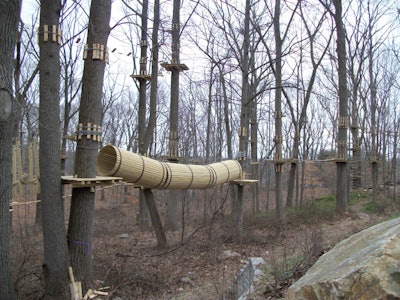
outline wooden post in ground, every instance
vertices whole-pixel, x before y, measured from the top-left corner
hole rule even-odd
[[[36,224],[40,225],[42,224],[41,203],[41,196],[39,172],[39,155],[38,146],[36,138],[32,140],[32,144],[33,154],[32,159],[34,166],[34,172],[36,188],[36,200],[39,200],[36,204],[36,208],[35,221]]]
[[[235,240],[236,244],[241,244],[243,239],[243,185],[239,184],[237,184],[237,193],[236,198],[237,196],[236,202],[237,208],[236,206],[235,225]]]
[[[21,152],[21,146],[19,140],[17,140],[16,143],[13,148],[12,165],[12,172],[13,198],[16,198],[20,196],[21,190],[21,179],[22,173]]]
[[[143,190],[147,206],[148,207],[152,223],[153,226],[156,234],[158,245],[157,245],[159,249],[165,249],[167,246],[167,242],[164,228],[163,228],[160,216],[156,205],[154,200],[154,196],[152,190],[150,189],[145,189]]]

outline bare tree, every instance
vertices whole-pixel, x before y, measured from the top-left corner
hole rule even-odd
[[[371,126],[371,137],[372,141],[371,156],[371,172],[372,182],[373,198],[375,201],[377,196],[378,180],[378,160],[377,137],[377,121],[376,117],[377,103],[377,86],[376,77],[374,73],[374,68],[375,54],[373,42],[373,24],[374,20],[370,17],[373,13],[371,10],[370,1],[368,1],[368,13],[369,17],[368,32],[368,44],[367,48],[368,54],[368,63],[369,85],[370,96]]]
[[[82,91],[79,114],[79,123],[83,125],[78,128],[78,136],[75,163],[75,174],[81,178],[96,178],[96,158],[99,145],[99,139],[97,138],[101,132],[92,127],[101,125],[102,100],[102,94],[105,66],[108,54],[106,48],[109,31],[109,25],[111,10],[111,0],[92,0],[91,4],[87,40],[87,47],[85,55],[84,69],[82,83]],[[76,278],[86,284],[91,280],[92,272],[92,257],[91,253],[92,245],[93,222],[94,210],[94,198],[95,194],[90,187],[73,189],[72,196],[68,232],[68,243],[70,251],[70,258],[72,266],[76,274]]]
[[[16,44],[16,52],[14,73],[15,95],[16,99],[15,114],[14,136],[21,139],[21,144],[23,144],[22,135],[21,133],[25,128],[28,132],[28,140],[32,139],[34,135],[30,126],[23,128],[24,116],[29,125],[29,116],[26,111],[29,109],[29,104],[27,98],[28,92],[34,83],[35,79],[39,72],[38,53],[35,53],[34,49],[31,45],[34,38],[34,34],[30,32],[25,28],[25,24],[21,22],[20,28]],[[29,50],[30,50],[36,54],[28,56]],[[26,74],[22,75],[24,70]],[[32,60],[29,63],[28,60]]]
[[[242,64],[241,68],[242,72],[241,102],[239,138],[239,158],[243,171],[245,168],[245,162],[247,155],[248,148],[249,116],[249,65],[250,61],[249,57],[250,45],[250,10],[251,4],[250,0],[246,0],[244,17],[243,40]],[[237,193],[234,213],[235,217],[235,240],[238,244],[242,243],[243,235],[242,231],[243,225],[243,185],[237,185],[238,192]]]
[[[149,111],[148,124],[145,133],[143,143],[143,148],[148,150],[152,141],[154,137],[154,130],[156,126],[157,108],[158,91],[159,61],[159,47],[160,47],[158,39],[160,22],[160,5],[159,0],[155,0],[154,3],[153,24],[152,35],[151,68],[151,81],[150,96]]]
[[[148,21],[148,7],[149,5],[148,0],[144,0],[142,3],[141,26],[141,37],[140,46],[141,50],[140,57],[140,61],[139,76],[134,77],[139,81],[139,92],[138,123],[137,127],[138,129],[138,148],[140,154],[144,155],[148,152],[148,147],[145,148],[144,141],[146,132],[146,128],[147,96],[147,82],[148,78],[147,69],[147,59],[148,61],[147,53],[148,43],[147,39]],[[143,190],[141,189],[139,192],[139,210],[138,221],[139,227],[143,230],[149,227],[149,215],[147,207]]]
[[[169,150],[168,159],[172,162],[178,162],[179,150],[179,138],[178,134],[179,114],[179,84],[180,72],[183,70],[179,67],[180,63],[180,37],[181,33],[180,14],[180,10],[181,0],[174,0],[173,3],[172,30],[171,28],[172,36],[172,42],[171,46],[172,54],[172,58],[170,66],[171,76],[171,95],[170,102],[169,131],[170,129],[169,138]],[[170,230],[174,230],[178,229],[178,223],[179,217],[178,217],[180,197],[180,191],[176,190],[169,190],[166,218],[165,221],[165,227]]]
[[[366,114],[361,112],[360,86],[364,77],[364,67],[367,61],[366,50],[366,31],[361,26],[362,16],[363,14],[362,5],[358,5],[354,20],[355,20],[354,29],[347,32],[346,38],[348,46],[348,57],[349,79],[349,91],[351,98],[351,125],[352,147],[352,161],[351,170],[353,188],[357,189],[362,186],[362,158],[361,137],[363,133],[360,125],[365,124],[365,120]]]
[[[82,69],[81,56],[76,55],[76,51],[82,50],[82,46],[80,34],[85,28],[85,26],[76,21],[84,19],[87,23],[85,12],[83,12],[78,8],[76,3],[73,3],[70,7],[63,9],[61,17],[61,25],[66,36],[61,49],[61,62],[62,94],[63,101],[62,136],[61,153],[62,157],[61,164],[61,170],[65,175],[67,148],[67,142],[71,123],[78,112],[78,106],[76,103],[80,95],[82,82],[78,76],[78,72]]]
[[[231,68],[229,63],[231,50],[229,48],[225,49],[219,43],[220,38],[224,35],[217,36],[217,32],[218,26],[206,16],[201,15],[203,22],[200,24],[196,24],[199,33],[200,31],[203,36],[191,35],[188,37],[206,57],[209,61],[210,66],[208,82],[208,90],[206,114],[207,125],[206,126],[206,136],[205,151],[206,161],[211,160],[211,139],[215,138],[211,133],[212,129],[217,126],[213,117],[213,110],[218,109],[213,104],[216,98],[220,99],[223,103],[223,112],[224,136],[218,139],[222,144],[223,139],[226,143],[227,158],[232,159],[233,155],[233,146],[234,140],[232,134],[232,129],[231,121],[232,113],[230,105],[230,95],[226,77],[235,69]],[[205,7],[203,9],[207,10],[210,15],[212,14],[211,8]],[[222,92],[220,96],[218,92]]]
[[[138,123],[143,126],[141,135],[139,130],[139,141],[142,149],[146,154],[149,150],[150,144],[153,138],[153,134],[156,124],[158,79],[158,66],[159,48],[158,35],[160,19],[160,5],[159,0],[155,0],[154,5],[154,15],[152,37],[152,51],[151,78],[150,76],[151,84],[150,95],[148,126],[144,129],[144,123]],[[150,215],[151,220],[157,239],[159,248],[162,249],[166,248],[167,242],[165,232],[161,222],[161,218],[154,199],[153,192],[150,190],[145,190],[140,195],[144,198],[146,206]],[[139,226],[141,221],[141,213],[144,217],[144,203],[142,203],[142,211],[139,211]],[[142,27],[142,36],[146,35],[145,34]]]
[[[286,96],[287,102],[294,127],[294,134],[292,150],[292,161],[290,165],[290,170],[286,206],[290,208],[293,204],[293,197],[297,167],[297,161],[299,157],[300,136],[307,121],[307,112],[311,98],[318,69],[322,62],[328,49],[329,49],[333,31],[331,31],[327,39],[323,39],[319,34],[326,19],[326,12],[323,12],[317,22],[315,28],[309,28],[312,26],[308,24],[304,10],[300,2],[299,9],[301,18],[307,35],[309,48],[309,61],[303,61],[304,53],[302,47],[300,50],[300,68],[304,67],[303,64],[310,63],[312,67],[310,76],[308,80],[304,79],[305,74],[303,73],[299,74],[302,78],[297,79],[302,82],[306,81],[308,82],[305,88],[305,92],[302,94],[304,99],[302,105],[297,102],[297,108],[298,116],[295,112],[295,109],[291,103],[288,96]],[[318,37],[323,40],[319,43],[324,44],[319,55],[318,50]],[[312,16],[315,20],[315,15]]]
[[[39,118],[39,131],[40,141],[39,145],[41,194],[42,222],[44,241],[44,258],[46,285],[46,295],[50,297],[61,297],[65,291],[68,275],[67,271],[68,263],[68,252],[65,228],[63,199],[61,193],[61,168],[60,113],[59,97],[60,93],[60,61],[59,48],[61,41],[61,31],[59,25],[60,12],[62,8],[61,0],[46,0],[41,2],[39,40],[40,52],[40,95]]]
[[[336,26],[336,32],[337,36],[336,45],[338,72],[338,83],[339,105],[339,119],[337,139],[337,150],[336,173],[336,210],[340,213],[347,212],[348,208],[349,194],[348,172],[349,172],[347,157],[347,133],[349,125],[348,104],[347,68],[346,64],[347,60],[346,43],[346,36],[343,18],[343,9],[341,0],[336,0],[332,1],[333,7],[329,4],[321,0],[320,0],[321,4],[326,8],[329,13],[334,19]]]
[[[282,105],[282,48],[284,39],[281,35],[281,23],[280,19],[281,13],[281,0],[275,0],[275,4],[273,21],[275,41],[275,49],[276,53],[275,64],[275,139],[274,137],[276,151],[274,156],[275,166],[275,197],[276,215],[279,220],[283,219],[282,187],[282,168],[283,166],[282,159]]]
[[[391,22],[387,21],[385,26],[381,26],[382,19],[387,17],[387,12],[393,9],[390,3],[381,2],[367,1],[366,11],[368,18],[366,28],[367,43],[366,48],[368,67],[368,86],[370,107],[371,145],[371,152],[370,156],[371,166],[371,173],[373,193],[373,198],[376,199],[378,190],[379,156],[382,158],[382,173],[385,174],[385,164],[387,129],[390,123],[388,116],[389,114],[385,113],[388,103],[388,98],[386,92],[390,90],[392,85],[385,85],[384,92],[379,95],[379,80],[383,80],[386,76],[390,80],[390,75],[381,71],[381,67],[378,67],[379,62],[379,58],[386,47],[382,47],[389,35],[392,29]]]
[[[2,39],[0,46],[0,157],[1,165],[0,170],[2,179],[0,185],[0,291],[0,299],[9,300],[16,299],[15,291],[13,287],[11,272],[9,253],[9,244],[11,230],[10,225],[10,216],[9,206],[12,200],[12,177],[10,176],[12,168],[12,145],[11,141],[13,136],[13,120],[14,116],[13,107],[14,97],[12,80],[14,52],[18,29],[18,23],[20,15],[21,1],[16,0],[1,1],[0,8],[0,35]]]
[[[37,108],[38,104],[36,101],[37,97],[29,97],[37,92],[36,78],[39,73],[39,53],[35,46],[36,30],[29,30],[25,23],[21,22],[21,24],[17,40],[14,75],[15,93],[15,97],[16,103],[15,107],[14,130],[14,139],[19,138],[22,146],[26,142],[31,143],[37,136],[38,127],[32,124],[37,123],[38,113]],[[36,212],[35,221],[38,225],[42,223],[40,201],[36,202]],[[34,24],[38,21],[39,14],[35,12],[32,17]],[[37,194],[37,200],[41,199],[40,194]],[[24,142],[24,132],[26,132],[26,139]]]

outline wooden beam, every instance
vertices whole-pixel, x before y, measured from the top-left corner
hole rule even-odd
[[[97,176],[94,178],[80,178],[73,176],[61,176],[62,182],[62,184],[71,184],[76,188],[92,187],[108,185],[112,185],[120,183],[122,181],[122,177],[113,177],[101,176]]]
[[[174,71],[172,70],[181,71],[186,71],[190,69],[187,66],[187,65],[180,63],[168,63],[164,62],[164,63],[159,64],[168,71]]]
[[[254,179],[237,179],[230,182],[231,183],[236,184],[242,186],[247,185],[258,184],[259,181]]]

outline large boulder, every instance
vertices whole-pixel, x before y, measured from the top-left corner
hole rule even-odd
[[[324,255],[296,282],[288,290],[285,299],[294,300],[307,299],[400,299],[400,218],[389,220],[364,230],[342,241]]]

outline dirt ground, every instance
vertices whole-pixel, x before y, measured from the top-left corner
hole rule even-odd
[[[368,198],[350,207],[350,212],[344,216],[322,216],[287,214],[284,223],[279,223],[267,214],[247,215],[244,220],[243,241],[240,245],[234,243],[232,233],[233,223],[225,214],[221,214],[211,220],[186,224],[185,231],[167,232],[168,248],[164,250],[158,250],[155,236],[152,231],[140,231],[137,225],[136,215],[138,210],[136,196],[129,193],[122,197],[113,191],[112,194],[100,195],[96,205],[92,255],[94,264],[94,275],[93,288],[107,292],[108,296],[99,296],[95,299],[218,299],[234,299],[236,277],[240,269],[250,257],[262,257],[266,263],[262,268],[265,273],[260,279],[254,292],[248,299],[284,299],[285,290],[295,279],[303,274],[320,255],[345,238],[388,217],[388,213],[372,214],[362,212],[363,205],[368,202]],[[19,299],[39,299],[43,292],[42,262],[43,244],[41,231],[39,227],[33,224],[34,216],[32,205],[14,210],[13,217],[12,260],[15,282]],[[227,258],[222,256],[227,249],[235,254]],[[396,213],[394,207],[389,214]]]

